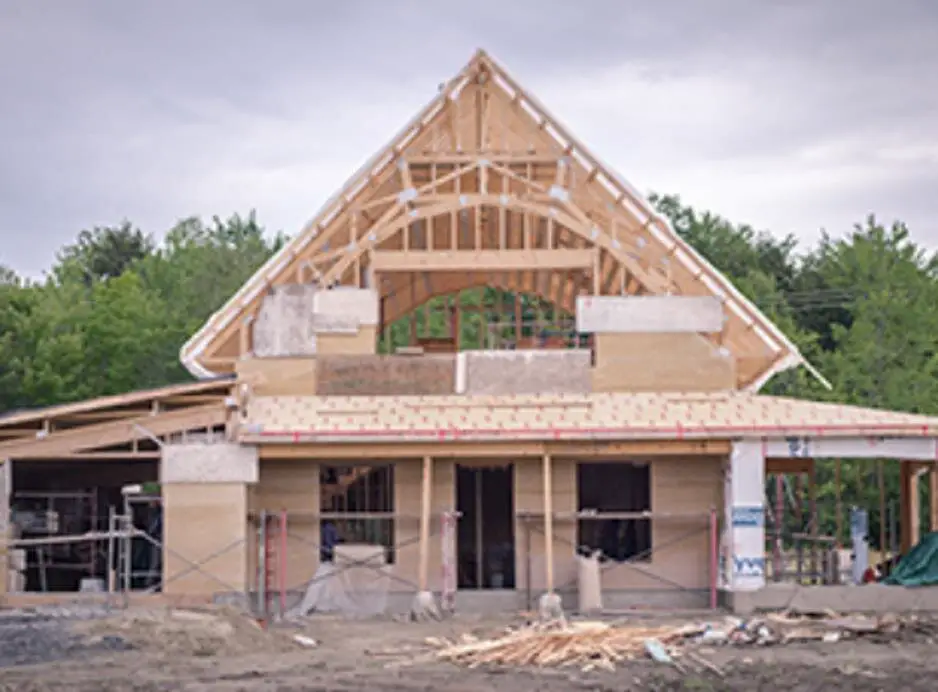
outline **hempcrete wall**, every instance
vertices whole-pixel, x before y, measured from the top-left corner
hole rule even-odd
[[[640,571],[624,565],[605,570],[602,577],[604,590],[646,590],[666,593],[678,589],[706,589],[710,582],[709,508],[722,506],[722,461],[716,457],[663,457],[651,461],[652,512],[697,515],[693,517],[653,519],[652,526],[653,551],[650,563],[642,564]],[[260,481],[249,497],[251,512],[288,510],[288,532],[287,583],[289,589],[301,589],[318,567],[319,522],[310,516],[319,510],[319,461],[304,460],[263,460],[260,465]],[[396,561],[390,586],[392,592],[412,592],[418,579],[422,459],[395,461],[395,513],[402,515],[395,525]],[[538,459],[524,459],[514,464],[514,509],[542,515],[531,522],[531,590],[536,593],[545,587],[542,479],[542,462]],[[441,458],[434,460],[430,552],[430,587],[437,592],[441,587],[441,551],[440,516],[444,511],[455,509],[455,471],[458,460]],[[576,523],[570,520],[554,520],[555,583],[558,588],[576,590],[576,561],[575,557]],[[553,504],[555,514],[571,513],[577,511],[576,460],[557,458],[553,460]],[[516,590],[526,590],[527,560],[524,524],[519,518],[515,523]],[[256,530],[248,538],[248,573],[256,574]],[[351,460],[341,460],[340,465],[354,465]]]

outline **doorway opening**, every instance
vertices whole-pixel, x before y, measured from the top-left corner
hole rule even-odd
[[[515,589],[514,472],[514,465],[488,467],[456,465],[457,511],[461,514],[457,534],[458,576],[457,583],[458,589]]]

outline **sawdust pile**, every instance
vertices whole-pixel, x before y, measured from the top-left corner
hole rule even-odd
[[[233,655],[275,650],[283,645],[280,638],[262,630],[255,621],[236,611],[222,609],[205,611],[167,609],[163,610],[130,611],[111,617],[81,624],[85,635],[92,639],[121,638],[131,649],[177,655],[194,656]]]

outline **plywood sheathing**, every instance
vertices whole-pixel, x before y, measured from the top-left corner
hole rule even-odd
[[[596,392],[651,392],[724,391],[736,389],[737,380],[734,358],[728,350],[719,348],[696,333],[597,333],[595,337],[596,357],[592,386]]]
[[[854,407],[740,393],[652,394],[595,393],[588,395],[392,397],[252,397],[247,405],[247,424],[240,428],[242,441],[259,443],[317,441],[341,441],[363,443],[385,440],[396,442],[470,440],[645,439],[722,439],[738,435],[775,436],[790,435],[823,436],[891,435],[915,437],[935,435],[938,430],[937,418]]]
[[[412,271],[376,272],[371,263],[376,253],[490,252],[485,265],[457,276],[464,286],[484,284],[541,295],[571,313],[579,293],[717,296],[725,303],[728,319],[724,332],[715,336],[738,357],[762,361],[745,371],[752,379],[739,384],[756,387],[773,371],[795,366],[803,360],[793,344],[700,255],[688,246],[634,189],[606,168],[491,57],[480,51],[390,143],[349,180],[302,232],[253,276],[180,351],[183,362],[199,375],[230,370],[237,354],[221,357],[272,286],[316,280],[322,286],[360,286],[373,280],[384,301],[386,322],[405,315],[442,290],[436,286],[436,270],[425,281],[413,281],[428,262],[443,270],[466,257],[443,259],[425,255],[419,264],[399,253],[392,261]],[[536,269],[518,268],[517,260],[500,252],[536,251],[552,252],[593,251],[595,262],[585,272],[552,266],[557,261],[538,259]],[[447,282],[446,292],[460,288]]]

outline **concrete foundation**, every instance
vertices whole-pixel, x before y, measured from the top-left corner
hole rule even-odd
[[[768,584],[762,589],[745,592],[723,592],[721,601],[724,606],[733,612],[742,615],[763,611],[792,610],[798,612],[822,612],[830,610],[839,613],[870,613],[877,614],[907,612],[938,612],[938,587],[911,588],[873,584],[858,586],[802,586],[795,584]]]

